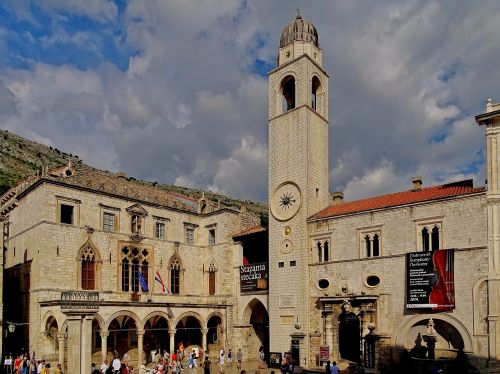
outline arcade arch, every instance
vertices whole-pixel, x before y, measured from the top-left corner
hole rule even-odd
[[[269,316],[267,310],[261,301],[255,298],[249,302],[244,311],[243,316],[243,322],[249,324],[249,330],[247,334],[250,352],[257,352],[261,346],[263,347],[267,358],[269,351]]]
[[[202,334],[202,320],[200,316],[194,313],[185,313],[178,318],[175,327],[176,332],[174,342],[176,350],[184,351],[187,349],[191,349],[192,346],[202,347],[203,343]]]
[[[143,324],[144,335],[143,344],[143,348],[147,362],[151,362],[155,354],[159,353],[161,354],[165,349],[167,352],[171,352],[170,341],[170,337],[169,333],[170,327],[167,315],[162,312],[154,312],[146,317]]]
[[[418,315],[410,317],[401,325],[396,334],[393,342],[396,347],[407,349],[411,349],[415,344],[418,333],[425,334],[427,324],[432,317],[434,324],[434,329],[440,338],[436,346],[436,350],[457,350],[462,349],[467,352],[472,351],[472,341],[471,336],[463,324],[459,320],[452,316],[445,314],[437,315]]]

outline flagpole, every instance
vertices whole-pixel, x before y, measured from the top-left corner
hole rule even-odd
[[[154,286],[156,282],[153,276],[153,284],[150,291],[150,298],[152,301],[152,296],[154,288]]]

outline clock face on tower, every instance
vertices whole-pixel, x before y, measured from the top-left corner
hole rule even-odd
[[[276,188],[272,196],[271,201],[271,213],[277,220],[281,221],[285,221],[291,219],[297,213],[300,208],[302,202],[301,197],[301,193],[299,187],[295,183],[291,182],[284,182]]]

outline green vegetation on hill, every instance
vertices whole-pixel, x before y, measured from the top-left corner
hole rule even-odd
[[[4,130],[0,130],[0,196],[21,180],[35,173],[43,167],[47,166],[51,168],[66,165],[70,160],[75,164],[82,162],[77,155],[63,152],[56,148],[50,147],[27,139],[10,132]],[[264,219],[267,215],[267,206],[263,203],[255,203],[247,200],[242,201],[223,195],[203,190],[139,180],[136,182],[159,187],[167,191],[183,195],[191,198],[198,199],[204,194],[207,199],[214,201],[220,201],[221,204],[228,207],[238,208],[243,205],[250,211],[261,215]],[[135,179],[131,177],[128,179]]]
[[[75,163],[79,162],[78,156],[62,152],[56,148],[49,147],[22,137],[10,132],[4,130],[0,130],[0,195],[4,193],[21,180],[35,173],[43,167],[47,166],[51,168],[67,164],[70,160]]]

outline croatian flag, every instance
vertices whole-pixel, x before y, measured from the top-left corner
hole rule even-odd
[[[140,271],[138,273],[139,278],[139,282],[142,288],[143,292],[148,292],[148,287]]]
[[[159,282],[162,288],[162,293],[170,293],[164,284],[164,283],[161,277],[159,272],[157,271],[155,275],[155,281]]]

